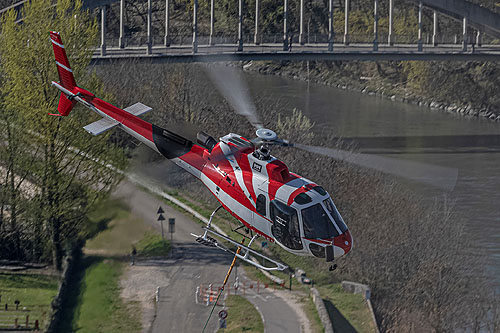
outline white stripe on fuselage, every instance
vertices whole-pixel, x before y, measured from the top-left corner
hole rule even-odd
[[[222,142],[221,141],[220,147],[226,158],[230,164],[232,168],[239,186],[243,191],[247,199],[252,205],[254,208],[256,204],[251,197],[250,193],[247,188],[243,178],[243,174],[242,173],[241,168],[236,161],[236,160],[231,150],[230,146]]]
[[[302,178],[298,178],[292,180],[278,188],[277,193],[276,191],[275,197],[280,199],[287,204],[291,194],[296,190],[305,185],[310,183],[311,182],[306,179]]]

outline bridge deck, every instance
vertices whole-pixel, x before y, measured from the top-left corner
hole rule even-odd
[[[154,62],[211,62],[257,60],[294,60],[298,61],[311,60],[423,60],[454,60],[458,61],[471,60],[483,60],[500,61],[500,45],[484,45],[472,51],[470,47],[468,52],[462,52],[462,45],[454,44],[440,45],[436,47],[424,44],[422,52],[417,51],[417,45],[405,44],[391,46],[379,45],[378,51],[373,51],[373,44],[367,44],[335,45],[333,51],[328,51],[328,44],[319,44],[293,45],[291,51],[283,51],[283,44],[244,45],[243,51],[237,51],[237,44],[225,44],[212,46],[199,44],[197,53],[193,53],[191,45],[173,45],[167,48],[163,46],[154,46],[150,55],[146,55],[146,46],[131,46],[122,49],[115,47],[107,48],[104,57],[100,53],[100,49],[95,51],[92,59],[94,63],[100,63],[124,59],[150,60]]]

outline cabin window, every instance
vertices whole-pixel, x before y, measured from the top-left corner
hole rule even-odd
[[[299,224],[297,212],[295,209],[277,200],[272,200],[270,206],[270,213],[273,224],[271,228],[272,233],[276,240],[286,247],[295,250],[301,250],[303,246],[301,241]]]
[[[314,191],[318,193],[322,196],[324,196],[328,193],[320,186],[315,186],[313,189]]]
[[[256,203],[256,209],[257,213],[263,216],[266,216],[266,198],[263,194],[259,194],[261,195],[258,195]]]
[[[294,202],[295,202],[298,204],[306,204],[312,202],[312,200],[311,198],[308,194],[304,193],[300,193],[294,198]]]
[[[306,238],[315,239],[327,239],[338,236],[339,234],[333,222],[328,215],[320,203],[317,204],[302,210],[302,217],[305,236]]]

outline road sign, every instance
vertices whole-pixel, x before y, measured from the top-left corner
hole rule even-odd
[[[161,206],[160,206],[157,212],[157,214],[163,214],[164,212]]]
[[[160,222],[161,226],[161,230],[162,240],[164,237],[163,226],[163,222],[165,219],[161,213],[160,212],[158,219],[159,223]],[[160,208],[161,210],[161,207]]]
[[[169,228],[168,232],[170,233],[174,233],[175,231],[175,218],[169,218]]]
[[[228,314],[226,310],[223,310],[219,311],[218,315],[221,320],[225,320],[227,318]]]
[[[219,327],[220,329],[227,328],[227,324],[225,319],[219,319]]]

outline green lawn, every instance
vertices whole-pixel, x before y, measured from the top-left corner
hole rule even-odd
[[[135,244],[138,256],[143,257],[151,257],[166,256],[170,250],[171,246],[169,241],[162,239],[161,235],[151,232],[146,232],[141,240],[140,240]]]
[[[256,332],[260,333],[264,331],[264,326],[259,313],[251,303],[243,297],[238,295],[231,295],[226,300],[226,305],[228,314],[227,323],[227,328],[221,331],[228,333],[233,332]]]
[[[93,237],[88,239],[85,246],[84,252],[90,255],[113,256],[122,257],[131,254],[132,246],[138,243],[145,235],[153,230],[150,226],[146,225],[145,222],[131,215],[130,214],[127,207],[120,203],[114,200],[108,200],[97,208],[90,216],[91,224],[94,231],[91,235]]]
[[[140,332],[141,328],[140,319],[140,312],[139,304],[125,304],[120,297],[119,279],[122,273],[123,268],[126,264],[115,260],[99,258],[100,257],[88,257],[83,260],[84,273],[79,284],[76,306],[74,309],[72,321],[64,326],[62,331],[77,331],[81,333],[116,332]]]
[[[91,230],[84,249],[85,256],[82,260],[79,271],[71,288],[72,293],[68,299],[63,324],[58,331],[65,332],[76,331],[85,333],[102,332],[140,332],[142,328],[140,315],[141,311],[139,302],[124,302],[120,297],[119,281],[123,271],[129,263],[129,256],[134,245],[139,256],[151,256],[166,255],[170,247],[168,242],[161,239],[159,235],[153,233],[153,229],[141,220],[131,215],[127,207],[121,202],[114,200],[107,200],[97,207],[89,217]]]
[[[58,288],[58,279],[54,277],[38,275],[0,274],[0,294],[1,298],[0,319],[0,327],[12,326],[16,317],[18,320],[19,324],[25,325],[26,315],[29,315],[29,321],[30,325],[34,325],[35,320],[39,320],[40,327],[44,328],[48,323],[50,311],[50,306],[52,299],[56,296]],[[15,311],[15,306],[14,302],[17,298],[20,302],[19,311]],[[5,311],[5,303],[9,304],[9,311]]]
[[[344,291],[340,284],[331,284],[333,285],[319,286],[316,287],[320,293],[331,319],[335,331],[344,332],[375,332],[374,325],[366,302],[360,294],[352,294]]]

